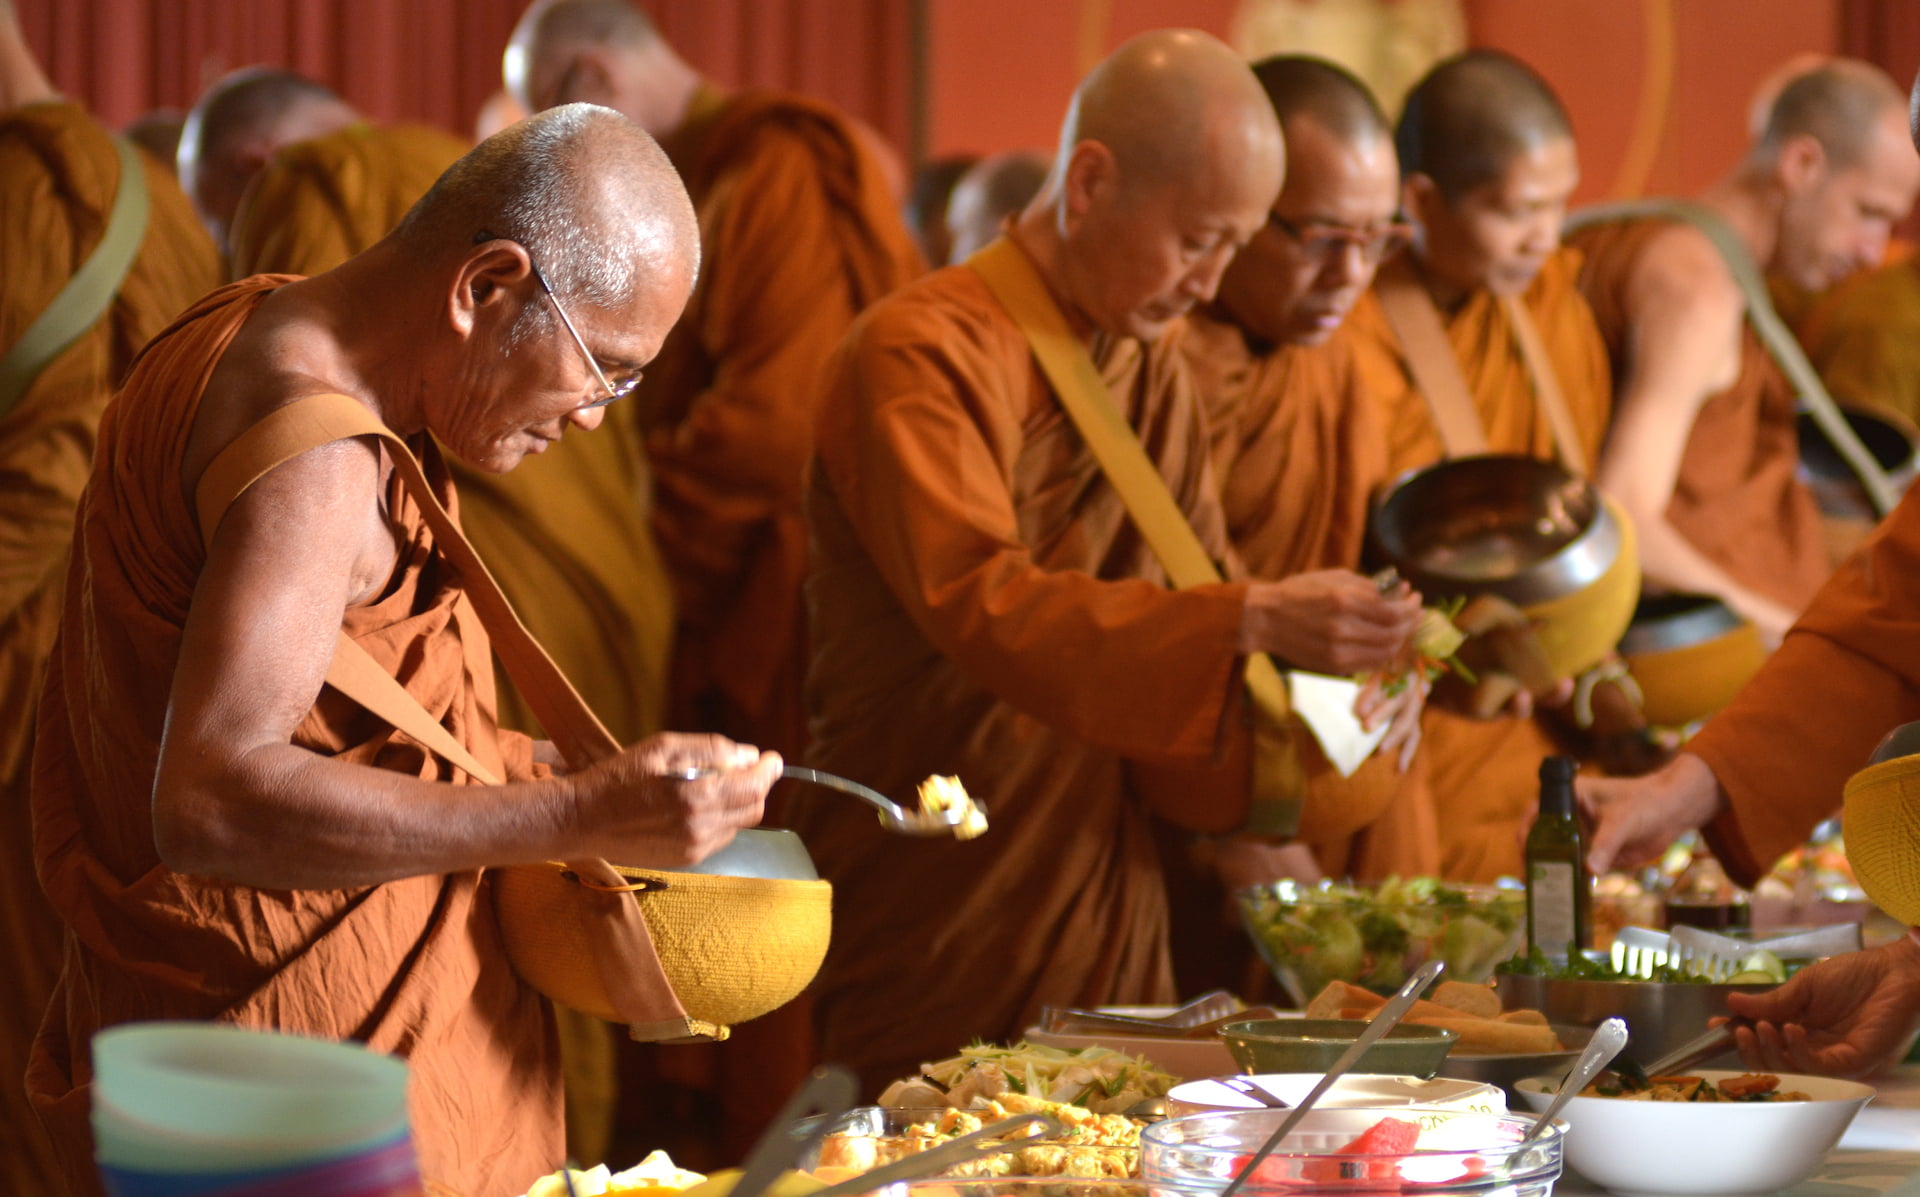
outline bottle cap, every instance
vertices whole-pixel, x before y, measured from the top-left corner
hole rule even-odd
[[[1544,757],[1539,770],[1539,779],[1542,785],[1571,785],[1577,770],[1577,762],[1573,757],[1562,755]]]

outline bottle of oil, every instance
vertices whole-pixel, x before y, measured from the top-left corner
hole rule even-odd
[[[1590,940],[1590,880],[1586,865],[1584,836],[1574,806],[1573,785],[1576,763],[1571,757],[1555,756],[1544,759],[1540,769],[1540,810],[1526,840],[1528,942],[1555,962],[1565,962],[1569,953],[1585,950]]]

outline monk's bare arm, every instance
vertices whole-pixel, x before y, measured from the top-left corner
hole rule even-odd
[[[1717,253],[1705,238],[1690,228],[1678,227],[1661,234],[1627,281],[1625,304],[1631,315],[1627,358],[1608,439],[1595,474],[1600,487],[1623,505],[1635,525],[1647,581],[1662,589],[1716,595],[1755,624],[1772,643],[1780,640],[1795,613],[1741,585],[1687,541],[1667,520],[1666,513],[1676,488],[1685,450],[1703,403],[1738,377],[1744,301]]]
[[[571,777],[487,787],[442,784],[321,756],[290,743],[321,687],[345,609],[354,595],[383,586],[392,564],[391,533],[376,522],[380,459],[370,443],[350,440],[316,449],[272,471],[235,502],[214,538],[184,630],[153,798],[156,845],[165,863],[178,870],[266,888],[338,888],[416,875],[590,854],[634,863],[683,864],[723,845],[735,829],[758,821],[762,796],[778,771],[778,761],[711,737],[658,738]],[[672,782],[654,775],[670,767],[705,763],[728,770],[698,782]]]

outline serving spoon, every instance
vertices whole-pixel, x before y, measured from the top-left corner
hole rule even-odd
[[[883,826],[896,833],[915,836],[951,836],[964,820],[966,812],[960,808],[939,811],[907,810],[875,789],[836,775],[801,766],[787,765],[782,770],[781,778],[814,784],[850,795],[870,805],[878,812]],[[705,765],[668,771],[667,776],[679,780],[695,780],[716,775],[721,771]]]
[[[1543,1134],[1566,1103],[1583,1090],[1601,1070],[1608,1065],[1626,1044],[1629,1030],[1624,1019],[1613,1017],[1605,1020],[1599,1025],[1552,1099],[1520,1141],[1517,1147],[1523,1147]]]

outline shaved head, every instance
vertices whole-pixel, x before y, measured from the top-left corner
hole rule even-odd
[[[1392,138],[1393,132],[1390,122],[1366,84],[1346,69],[1326,60],[1306,55],[1281,55],[1267,58],[1253,65],[1253,73],[1263,87],[1284,128],[1297,118],[1312,119],[1343,142],[1357,144],[1377,138]]]
[[[1563,106],[1545,80],[1519,60],[1497,51],[1475,50],[1444,60],[1425,76],[1409,94],[1394,137],[1402,172],[1427,175],[1449,202],[1458,202],[1468,191],[1501,178],[1512,161],[1548,143],[1572,138],[1572,127]]]
[[[657,143],[636,125],[609,109],[575,103],[539,113],[494,135],[455,163],[401,221],[393,236],[426,263],[460,257],[482,240],[503,239],[521,244],[563,303],[581,308],[620,309],[644,286],[690,285],[698,266],[698,229],[692,205],[677,173]],[[547,308],[528,308],[539,327],[552,318]]]
[[[1906,97],[1890,77],[1876,66],[1859,60],[1838,58],[1819,63],[1787,80],[1772,104],[1750,155],[1758,161],[1772,161],[1790,140],[1808,136],[1820,144],[1830,166],[1841,170],[1864,163],[1873,151],[1877,128],[1904,108]]]
[[[630,0],[535,0],[516,26],[503,57],[503,80],[507,91],[529,111],[582,100],[614,108],[657,138],[668,137],[685,118],[701,78],[664,40],[649,17]]]
[[[629,0],[536,0],[524,13],[510,37],[503,66],[507,91],[530,110],[536,105],[531,94],[537,68],[585,48],[611,48],[630,51],[642,51],[658,42],[658,32],[651,19]]]
[[[276,68],[254,67],[232,72],[207,90],[188,114],[180,138],[177,163],[182,184],[221,245],[248,182],[278,149],[350,126],[360,120],[359,114],[331,90],[296,73]]]
[[[1046,156],[1022,150],[989,156],[967,169],[955,184],[945,218],[951,241],[947,262],[959,262],[997,238],[1003,219],[1024,209],[1043,186],[1051,168]]]

